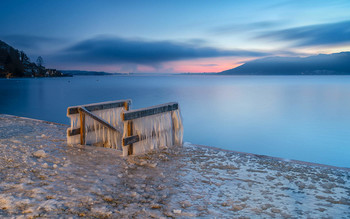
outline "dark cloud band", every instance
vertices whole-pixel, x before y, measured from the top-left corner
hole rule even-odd
[[[156,65],[164,62],[182,60],[201,58],[234,56],[245,57],[259,57],[267,55],[267,53],[252,51],[238,50],[225,50],[209,47],[202,47],[193,42],[189,43],[182,43],[170,41],[149,41],[138,39],[127,39],[116,37],[97,37],[89,40],[82,41],[62,51],[59,57],[60,60],[66,62],[88,63],[99,64],[108,64],[129,63],[149,65]]]
[[[326,45],[330,45],[350,43],[350,21],[342,21],[342,22],[313,25],[299,27],[286,29],[277,31],[266,32],[258,36],[257,38],[268,38],[286,41],[294,41],[295,46],[309,46]]]
[[[45,46],[49,46],[53,44],[56,44],[65,42],[65,40],[64,39],[48,37],[39,36],[31,35],[27,35],[16,34],[12,35],[7,35],[1,36],[1,40],[2,39],[13,46],[20,49],[27,50],[37,50]]]

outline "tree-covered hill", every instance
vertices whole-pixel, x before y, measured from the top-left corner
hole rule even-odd
[[[61,72],[57,71],[54,69],[46,69],[42,64],[43,62],[41,57],[38,57],[38,63],[36,64],[30,61],[29,57],[22,51],[20,51],[0,40],[0,77],[42,77],[59,76],[63,76]]]

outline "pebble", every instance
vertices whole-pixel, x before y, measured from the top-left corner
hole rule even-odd
[[[243,207],[239,205],[233,205],[231,210],[235,211],[239,211],[243,209]]]
[[[180,203],[183,208],[187,208],[192,206],[192,204],[188,201],[184,201],[180,202]]]
[[[152,204],[151,207],[153,209],[157,209],[161,208],[161,205],[157,204]]]
[[[139,194],[136,192],[132,192],[131,195],[133,197],[139,197]]]
[[[177,214],[181,214],[182,211],[179,209],[175,209],[174,208],[173,213]]]
[[[148,164],[149,167],[155,168],[157,165],[157,163],[151,163],[153,164]]]
[[[44,150],[39,150],[33,153],[33,155],[34,157],[41,158],[48,156],[47,155]]]
[[[144,161],[140,162],[140,165],[142,166],[147,164],[147,161]]]
[[[272,208],[271,211],[271,212],[276,213],[280,213],[281,211],[281,210],[276,208]]]

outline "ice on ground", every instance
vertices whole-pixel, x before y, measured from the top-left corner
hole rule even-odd
[[[29,218],[42,217],[47,218],[68,217],[116,218],[125,217],[146,218],[179,217],[220,218],[247,217],[268,218],[272,217],[281,218],[343,218],[350,217],[350,170],[284,161],[256,155],[238,153],[197,146],[187,143],[181,148],[160,148],[158,152],[124,158],[113,149],[84,146],[71,147],[66,144],[65,131],[67,126],[42,122],[5,115],[0,115],[0,218],[24,217]],[[34,156],[40,150],[44,151],[45,156]]]

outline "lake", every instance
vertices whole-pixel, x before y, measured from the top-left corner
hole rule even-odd
[[[66,116],[66,110],[68,106],[121,99],[132,99],[132,105],[133,109],[174,101],[179,102],[184,122],[184,140],[188,142],[239,151],[319,163],[350,168],[350,76],[231,76],[179,75],[177,76],[81,76],[65,78],[36,78],[14,79],[0,79],[0,113],[22,116],[68,124],[69,120]]]

